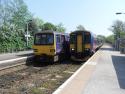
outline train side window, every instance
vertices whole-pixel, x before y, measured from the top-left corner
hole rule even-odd
[[[69,42],[70,37],[68,36],[67,38]]]
[[[61,43],[63,43],[65,38],[65,36],[63,35],[61,35]]]
[[[67,35],[65,35],[65,40],[68,41],[69,41],[69,36]]]
[[[60,35],[56,35],[56,39],[57,43],[60,43],[61,42],[60,37]]]

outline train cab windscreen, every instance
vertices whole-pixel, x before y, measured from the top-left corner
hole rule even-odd
[[[54,40],[54,35],[52,34],[36,34],[35,37],[34,44],[37,45],[49,45],[53,44]]]
[[[70,43],[73,44],[75,43],[76,39],[76,35],[74,34],[73,33],[70,37]]]
[[[91,43],[91,34],[87,32],[88,33],[85,33],[84,39],[84,43],[88,43],[86,44]]]

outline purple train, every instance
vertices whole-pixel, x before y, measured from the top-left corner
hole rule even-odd
[[[64,57],[61,56],[64,56],[63,44],[64,40],[67,41],[69,41],[69,35],[65,33],[60,33],[50,30],[46,30],[48,31],[43,31],[35,34],[34,39],[34,43],[33,47],[35,59],[40,60],[38,61],[49,62],[56,62],[60,60],[60,59]]]

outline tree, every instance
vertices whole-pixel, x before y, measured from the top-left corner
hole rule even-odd
[[[37,28],[42,30],[44,22],[42,19],[38,18],[34,18],[35,22],[37,26]]]
[[[112,26],[111,26],[109,30],[112,31],[116,39],[116,40],[121,37],[121,33],[124,32],[125,32],[125,23],[121,21],[118,20],[114,22]]]
[[[43,25],[43,30],[52,30],[56,31],[57,29],[55,25],[51,23],[47,22],[44,24]]]
[[[0,41],[1,39],[0,48],[1,46],[0,52],[8,52],[12,50],[20,50],[25,49],[25,43],[24,39],[25,27],[27,21],[32,18],[32,16],[23,0],[2,0],[2,2],[0,2]]]
[[[29,27],[29,31],[31,31],[34,36],[34,32],[35,33],[38,31],[42,31],[44,22],[43,21],[42,19],[38,18],[33,18],[32,21],[30,21],[28,25]]]
[[[106,42],[113,44],[114,44],[114,35],[108,35],[110,36],[106,37],[105,41],[106,39]]]
[[[120,38],[125,38],[125,32],[120,32]]]
[[[29,45],[30,49],[33,43],[34,38],[33,37],[34,33],[40,30],[54,30],[54,31],[58,30],[60,32],[64,32],[65,30],[65,29],[62,24],[57,25],[57,26],[53,24],[48,22],[44,23],[40,18],[33,18],[33,16],[29,11],[27,6],[24,1],[25,0],[0,0],[0,49],[1,47],[0,52],[9,52],[21,50],[25,50],[27,48],[26,45],[26,40],[25,36],[28,26],[28,33],[30,33],[31,37],[29,38],[28,45],[29,43],[28,47]]]
[[[77,28],[77,30],[85,30],[84,26],[83,25],[79,25],[75,28]]]
[[[105,36],[101,35],[97,35],[97,39],[101,40],[101,41],[105,42]]]
[[[38,27],[36,22],[35,19],[33,19],[26,22],[28,23],[25,25],[25,31],[27,31],[27,26],[28,24],[28,32],[30,32],[31,36],[35,36],[33,35],[38,31]]]
[[[57,27],[56,25],[57,31],[61,32],[65,32],[66,30],[66,29],[61,22],[59,25],[58,23]]]
[[[32,15],[31,14],[28,10],[27,6],[24,2],[23,0],[11,0],[14,2],[11,2],[12,6],[11,5],[11,9],[13,9],[12,14],[13,12],[12,16],[12,20],[11,18],[12,23],[15,27],[14,26],[15,32],[13,33],[17,33],[15,35],[19,37],[21,37],[17,39],[19,40],[15,39],[16,40],[19,41],[15,44],[19,43],[17,44],[26,44],[26,42],[24,41],[26,41],[24,36],[26,33],[27,23],[29,28],[30,21],[29,23],[28,21],[32,19]],[[18,48],[20,48],[20,46],[22,46],[23,49],[25,46],[25,45],[17,45]],[[28,32],[31,34],[32,36],[32,32]],[[29,46],[31,45],[30,43]],[[30,28],[29,29],[30,31]]]

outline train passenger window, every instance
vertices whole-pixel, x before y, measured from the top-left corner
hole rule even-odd
[[[61,42],[60,37],[60,35],[56,35],[56,39],[57,43],[60,43]]]
[[[70,41],[68,40],[70,39],[68,35],[65,35],[65,36],[66,41]]]
[[[61,35],[61,41],[63,44],[65,37],[64,35]]]
[[[41,42],[41,35],[37,35],[36,37],[35,35],[35,44],[38,44],[38,46]]]

